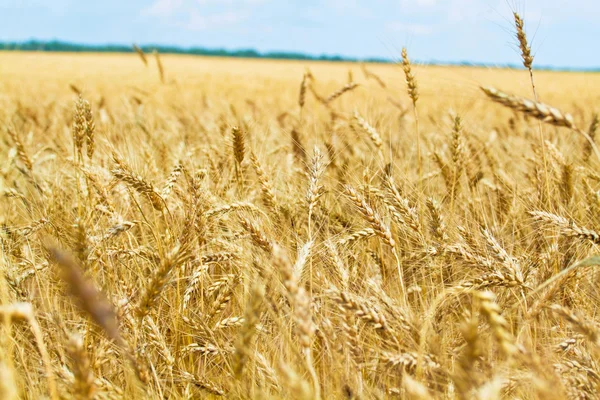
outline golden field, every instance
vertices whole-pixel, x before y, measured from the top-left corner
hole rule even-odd
[[[155,55],[145,54],[147,65],[135,54],[0,53],[1,206],[0,351],[0,398],[153,399],[166,398],[439,399],[594,399],[600,387],[597,250],[600,240],[600,166],[593,140],[600,87],[600,74],[533,71],[538,100],[557,110],[535,103],[527,70],[411,66],[418,92],[416,104],[409,97],[403,64],[393,65],[228,59],[162,55],[162,80]],[[517,97],[482,91],[479,86],[492,87]]]

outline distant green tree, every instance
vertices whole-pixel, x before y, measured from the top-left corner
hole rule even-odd
[[[326,55],[314,56],[297,52],[274,51],[263,53],[259,52],[253,49],[241,49],[235,50],[217,49],[213,49],[198,47],[184,48],[175,46],[155,45],[149,45],[139,46],[145,52],[151,52],[154,50],[164,54],[183,54],[224,57],[253,58],[285,59],[294,60],[344,61],[362,61],[355,58],[344,57],[337,55],[332,56]],[[114,44],[96,45],[80,44],[54,40],[48,41],[30,40],[22,42],[0,42],[0,50],[13,51],[36,51],[59,52],[105,52],[128,53],[133,51],[132,46]],[[371,59],[367,61],[384,63],[390,61],[383,59]]]

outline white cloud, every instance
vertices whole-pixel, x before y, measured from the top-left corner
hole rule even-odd
[[[170,15],[174,13],[180,9],[184,4],[184,0],[156,0],[152,5],[144,10],[143,13],[147,15],[157,16],[161,16]]]
[[[38,10],[40,9],[47,10],[53,12],[62,12],[73,6],[72,0],[55,0],[51,1],[39,0],[0,0],[0,10],[5,9],[14,9],[21,10],[34,9]]]
[[[196,0],[196,3],[200,5],[257,5],[266,3],[271,0]]]
[[[203,30],[207,30],[227,26],[234,25],[246,19],[245,15],[240,13],[230,12],[219,13],[219,14],[204,15],[196,11],[192,11],[189,20],[184,25],[187,29],[196,31]]]
[[[271,0],[155,0],[151,6],[142,11],[142,15],[150,16],[160,18],[165,22],[171,25],[194,31],[207,30],[225,26],[235,25],[242,21],[247,19],[248,11],[251,7]]]
[[[386,30],[392,32],[406,32],[418,35],[427,35],[433,33],[434,30],[432,25],[413,23],[391,22],[385,25]]]
[[[360,16],[364,18],[369,18],[373,16],[374,8],[382,6],[376,1],[368,5],[364,2],[360,0],[323,0],[314,8],[319,12],[323,14],[332,13],[336,15],[345,15]]]
[[[486,19],[489,13],[496,13],[498,9],[490,5],[490,1],[482,2],[479,0],[449,0],[445,12],[447,16],[447,21],[454,24],[480,21]],[[498,2],[503,2],[506,0],[495,0]]]
[[[439,1],[435,0],[400,0],[400,6],[403,8],[410,8],[415,6],[420,7],[432,7],[437,5]]]
[[[426,7],[435,6],[437,2],[437,0],[416,0],[416,4],[420,6]]]

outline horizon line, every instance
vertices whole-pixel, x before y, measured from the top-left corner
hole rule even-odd
[[[197,56],[235,58],[310,61],[363,63],[395,64],[395,60],[382,57],[353,57],[334,54],[324,54],[316,55],[302,52],[281,50],[261,51],[250,48],[239,48],[234,50],[223,48],[210,48],[199,46],[188,46],[149,44],[138,45],[134,44],[129,45],[112,43],[98,44],[86,44],[57,39],[43,40],[33,38],[25,41],[0,41],[0,51],[45,52],[72,53],[136,53],[134,46],[138,47],[145,53],[156,51],[162,54],[176,54]],[[487,68],[506,69],[525,69],[522,65],[509,63],[503,64],[492,64],[483,62],[461,61],[446,61],[433,59],[428,61],[416,60],[415,64],[419,65]],[[595,73],[600,72],[600,67],[569,67],[537,66],[535,70],[561,72],[586,72]]]

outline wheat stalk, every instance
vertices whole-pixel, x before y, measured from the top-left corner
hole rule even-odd
[[[147,68],[148,65],[148,62],[146,56],[144,52],[140,47],[135,44],[132,45],[133,50],[137,53],[141,60]]]
[[[164,70],[159,53],[157,50],[153,50],[153,54],[154,54],[158,70],[161,83],[165,84],[165,77]]]
[[[331,94],[326,98],[323,101],[325,105],[328,105],[346,93],[352,91],[360,85],[354,82],[350,82],[345,85],[341,88]]]
[[[404,71],[407,86],[408,94],[412,102],[415,121],[416,138],[418,171],[418,175],[419,181],[421,181],[423,168],[422,162],[421,141],[421,135],[419,127],[419,120],[416,106],[419,96],[417,81],[412,69],[412,65],[408,55],[406,47],[403,47],[401,52],[402,60],[402,67]]]

